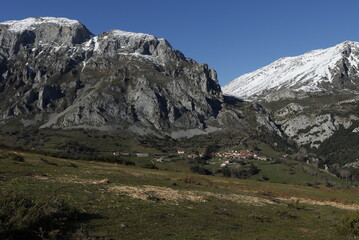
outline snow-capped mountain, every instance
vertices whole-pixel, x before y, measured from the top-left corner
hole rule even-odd
[[[45,17],[42,17],[38,18],[29,18],[21,20],[13,20],[9,21],[1,22],[1,25],[7,25],[9,26],[8,31],[18,32],[22,32],[28,30],[35,30],[36,26],[44,24],[54,24],[63,26],[70,27],[77,25],[81,25],[80,24],[77,20],[73,20],[65,18]]]
[[[359,42],[353,42],[347,41],[330,48],[312,51],[296,57],[288,57],[280,59],[267,66],[248,74],[243,75],[229,83],[222,88],[224,94],[234,96],[245,99],[251,99],[262,98],[268,95],[276,95],[290,91],[295,94],[328,91],[335,89],[342,89],[359,90]]]

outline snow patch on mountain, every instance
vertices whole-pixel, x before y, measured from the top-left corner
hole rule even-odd
[[[54,24],[66,27],[70,27],[74,25],[80,24],[78,21],[65,18],[44,17],[43,17],[39,17],[41,18],[29,18],[21,20],[14,20],[3,22],[0,23],[0,25],[7,25],[9,26],[8,30],[10,31],[17,32],[22,32],[28,30],[34,30],[37,24],[38,25],[47,23]]]
[[[347,41],[330,48],[317,50],[306,53],[300,56],[283,58],[276,61],[271,64],[253,72],[242,76],[225,85],[222,89],[225,94],[245,99],[250,98],[251,96],[260,94],[268,90],[277,90],[290,88],[295,91],[314,92],[323,91],[319,84],[325,82],[331,83],[333,79],[333,74],[338,70],[338,64],[346,58],[350,66],[357,70],[359,67],[359,42],[353,42]]]
[[[112,56],[128,56],[141,59],[150,61],[157,65],[163,65],[165,64],[157,54],[154,50],[162,41],[166,41],[165,39],[159,38],[149,34],[128,32],[120,30],[112,30],[102,34],[98,36],[93,37],[79,46],[78,45],[78,50],[82,50],[88,52],[92,52],[95,54],[108,54]],[[168,48],[172,51],[174,51],[170,45],[168,43]],[[147,45],[148,49],[146,51],[145,49]],[[84,68],[87,66],[84,64]]]
[[[135,39],[156,39],[156,37],[152,35],[143,33],[136,33],[130,32],[119,30],[113,30],[109,32],[112,36],[119,38],[123,38],[130,39],[128,38]]]

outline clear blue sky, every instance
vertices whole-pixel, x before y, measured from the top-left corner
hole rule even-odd
[[[186,0],[104,0],[100,1],[64,0],[59,1],[43,0],[19,1],[5,1],[1,3],[1,10],[0,21],[46,16],[65,17],[78,20],[84,24],[95,34],[114,29],[147,33],[168,39],[173,47],[183,52],[186,56],[194,59],[198,62],[203,62],[207,63],[218,72],[219,81],[222,85],[245,73],[251,72],[272,62],[282,57],[299,55],[314,49],[330,47],[346,40],[359,41],[359,0],[290,0]]]

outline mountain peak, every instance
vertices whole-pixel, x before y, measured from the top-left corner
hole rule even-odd
[[[278,90],[290,90],[294,92],[319,92],[334,88],[339,89],[347,88],[357,90],[356,81],[359,85],[359,77],[358,73],[359,65],[359,42],[346,41],[333,47],[311,51],[299,56],[293,57],[282,58],[276,61],[271,64],[253,72],[241,76],[223,87],[222,89],[225,94],[247,99],[253,99],[257,97],[262,98],[270,92],[278,94]]]
[[[40,17],[34,18],[33,17],[20,20],[15,20],[3,22],[0,23],[0,41],[2,44],[0,52],[8,56],[16,53],[26,46],[31,48],[36,48],[45,44],[56,45],[66,45],[68,46],[76,44],[80,44],[90,39],[93,35],[85,26],[78,21],[65,18],[45,17]]]
[[[5,25],[9,26],[8,30],[10,31],[17,32],[22,32],[26,30],[32,30],[37,26],[35,25],[46,24],[53,24],[66,27],[69,27],[82,24],[79,21],[66,18],[45,17],[39,17],[33,18],[35,17],[31,17],[21,20],[14,20],[2,22],[1,21],[0,25]]]
[[[337,45],[344,45],[357,46],[359,43],[359,42],[352,41],[346,40],[348,41],[345,41]]]

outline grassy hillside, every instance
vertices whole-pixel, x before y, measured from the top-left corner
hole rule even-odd
[[[359,190],[337,190],[319,185],[314,187],[210,176],[205,176],[177,171],[145,169],[140,167],[98,162],[55,158],[32,153],[2,150],[0,156],[0,190],[5,194],[11,191],[37,201],[46,200],[56,196],[78,212],[77,218],[66,220],[62,219],[61,235],[69,239],[317,239],[352,239],[346,233],[350,232],[350,224],[341,219],[359,210]],[[37,228],[38,236],[42,235],[55,238],[61,231],[54,229],[49,234]]]

